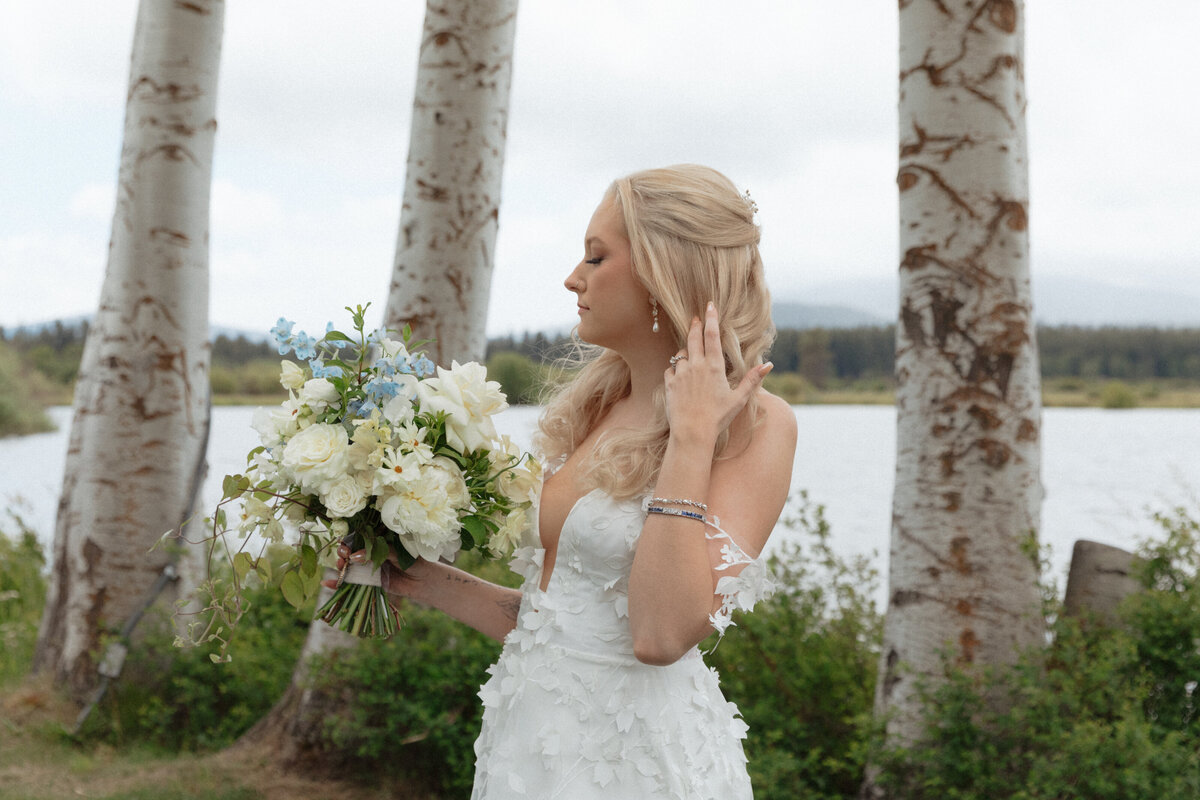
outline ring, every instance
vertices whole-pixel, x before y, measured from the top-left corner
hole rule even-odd
[[[686,353],[681,355],[674,355],[669,359],[669,363],[671,367],[675,367],[679,361],[687,360],[688,357]]]

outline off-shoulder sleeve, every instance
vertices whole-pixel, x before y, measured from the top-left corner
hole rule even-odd
[[[749,611],[760,601],[772,595],[777,586],[762,556],[751,558],[732,536],[723,529],[719,519],[714,516],[705,516],[706,538],[720,544],[721,561],[713,565],[716,581],[715,592],[722,602],[710,618],[711,623],[720,636],[733,623],[731,618],[734,610]]]

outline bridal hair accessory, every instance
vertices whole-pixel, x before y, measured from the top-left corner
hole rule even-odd
[[[696,508],[706,513],[708,511],[708,507],[706,503],[696,501],[684,498],[672,498],[652,497],[650,502],[667,505],[682,505]]]
[[[685,354],[678,354],[670,357],[669,362],[670,366],[673,368],[681,361],[687,360],[688,356]]]
[[[651,296],[650,300],[652,308],[652,316],[653,320],[652,327],[652,333],[658,333],[660,329],[658,318],[658,307],[657,300]]]
[[[693,519],[698,521],[705,522],[705,517],[702,513],[673,508],[668,508],[660,506],[649,506],[646,511],[651,514],[658,514]]]
[[[750,209],[752,215],[757,215],[758,211],[758,207],[756,203],[752,198],[748,190],[743,192],[742,197]]]

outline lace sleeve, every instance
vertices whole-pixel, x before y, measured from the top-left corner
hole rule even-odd
[[[748,611],[760,601],[772,595],[776,589],[776,584],[762,556],[751,558],[727,532],[723,530],[717,517],[708,515],[705,519],[706,537],[710,541],[720,542],[721,561],[713,566],[717,576],[715,592],[721,599],[721,604],[709,618],[720,637],[732,623],[733,610]]]

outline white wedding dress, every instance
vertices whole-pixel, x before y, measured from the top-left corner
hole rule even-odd
[[[482,730],[475,746],[477,761],[473,800],[643,800],[650,797],[689,800],[751,800],[752,794],[741,742],[747,730],[734,705],[722,697],[716,672],[706,666],[696,648],[671,666],[647,666],[634,658],[627,613],[628,578],[646,513],[644,500],[618,501],[597,489],[580,499],[564,521],[555,566],[546,591],[540,591],[543,549],[532,544],[515,552],[513,565],[525,578],[518,620],[480,693],[484,708]],[[708,536],[725,540],[724,563],[716,566],[723,605],[712,621],[722,631],[733,608],[750,608],[771,586],[762,560],[750,560],[713,519]]]

